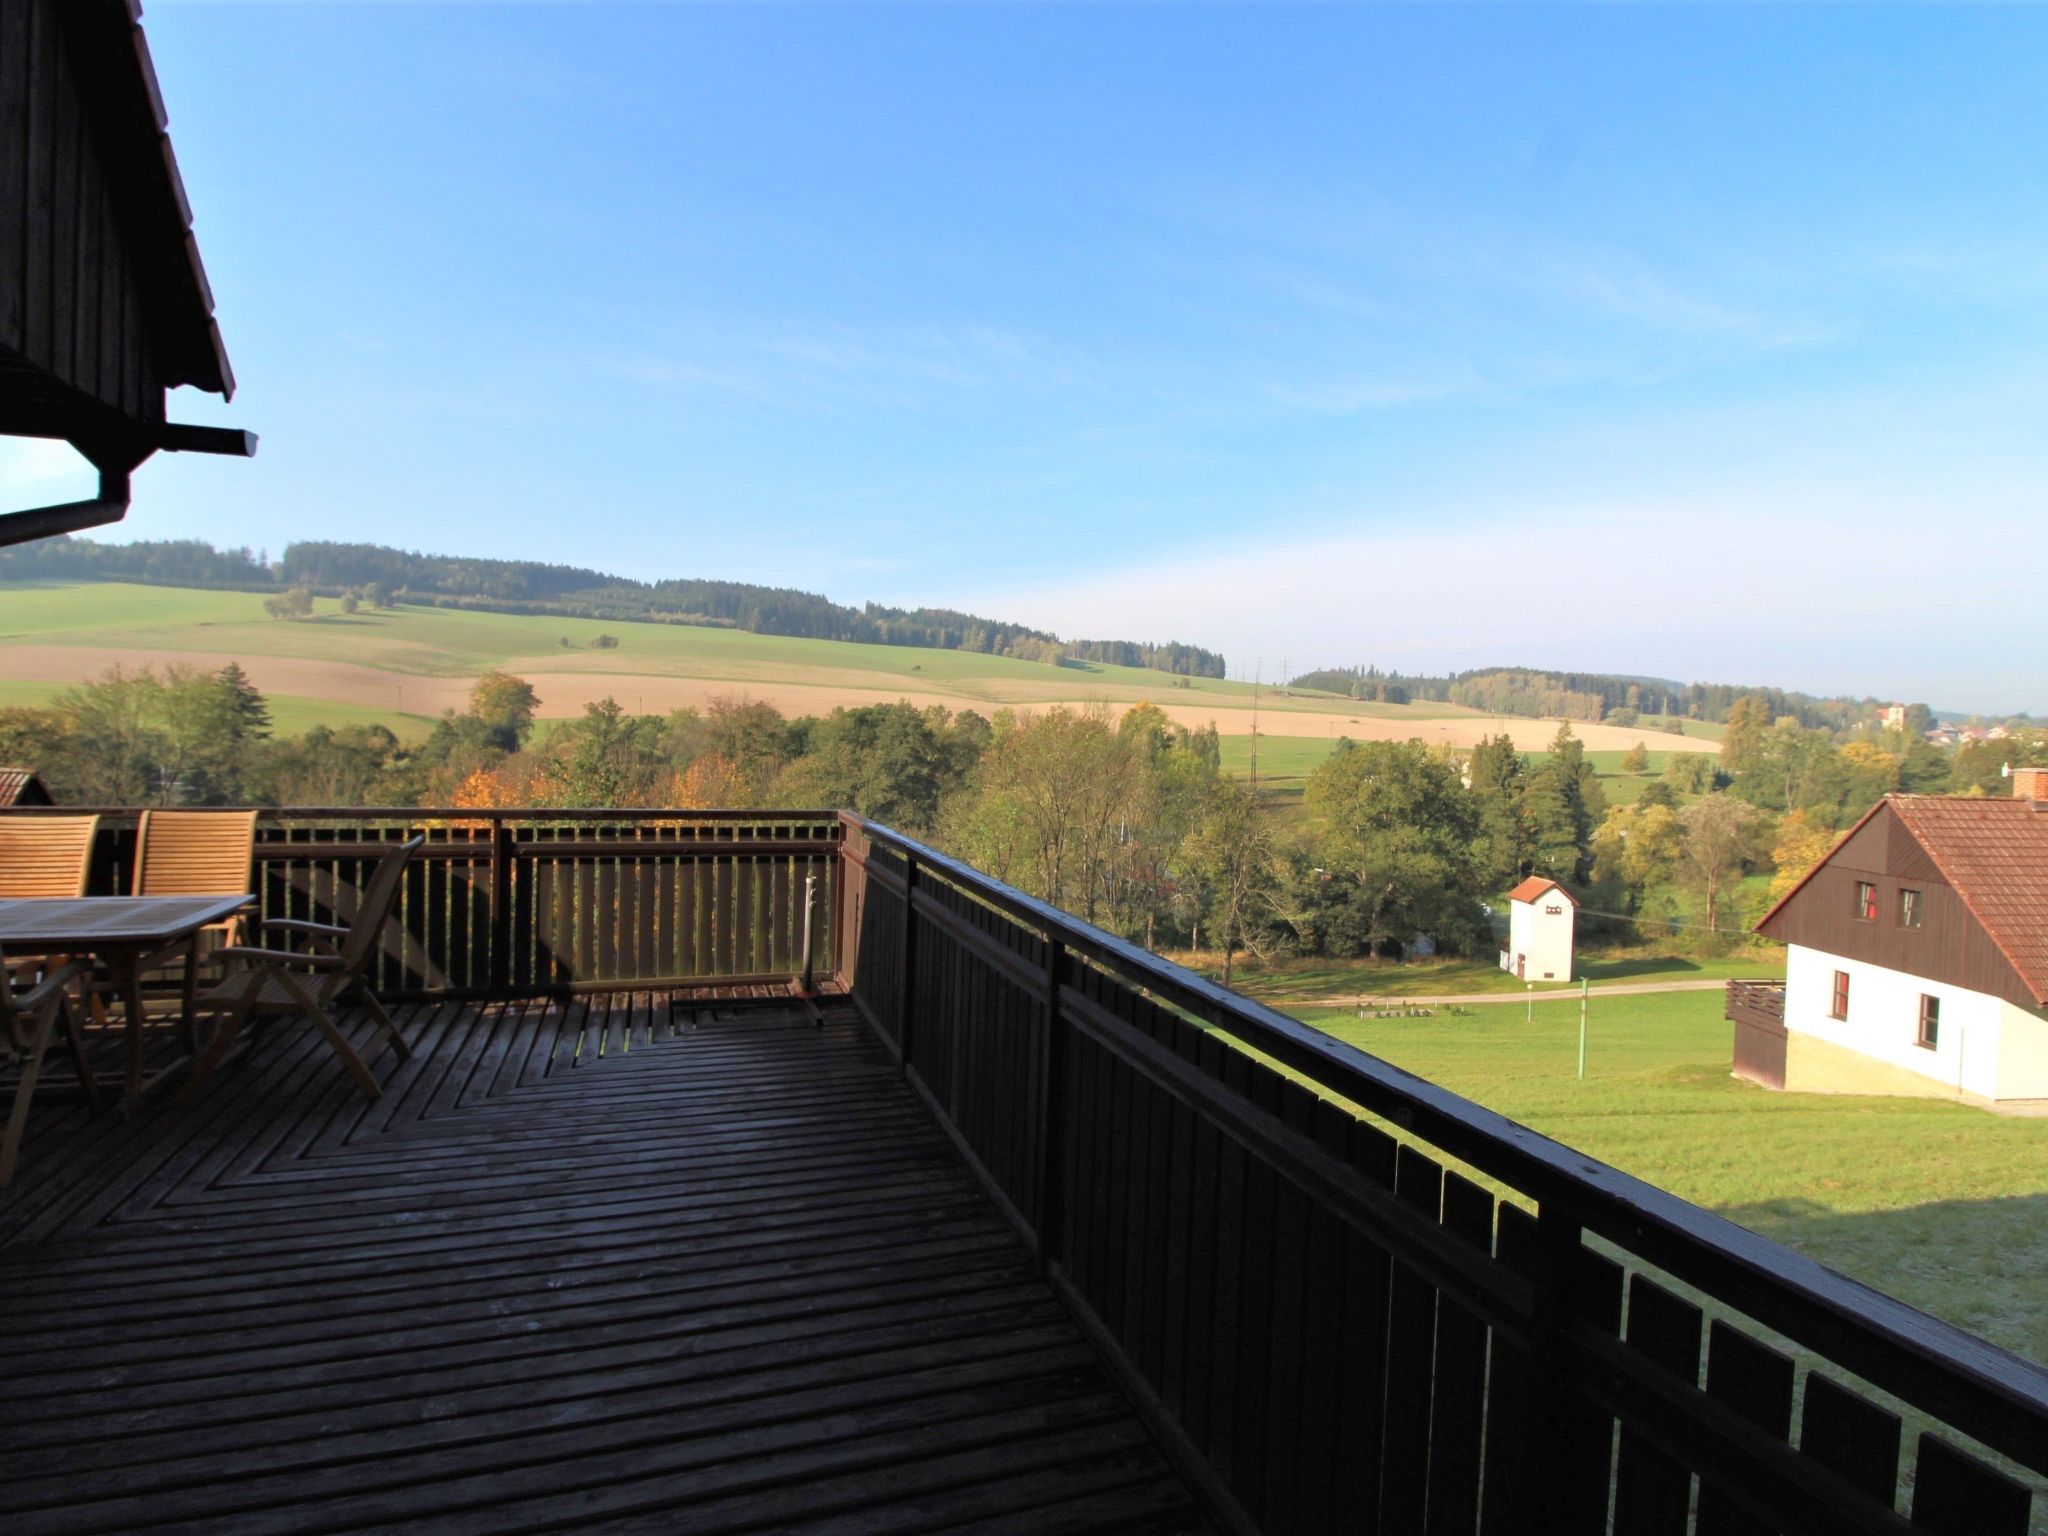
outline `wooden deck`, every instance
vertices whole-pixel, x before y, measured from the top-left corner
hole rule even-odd
[[[311,1029],[277,1030],[188,1104],[156,1103],[131,1123],[48,1100],[32,1119],[20,1177],[0,1198],[0,1517],[10,1536],[47,1532],[619,1531],[1056,1532],[1206,1530],[1203,1518],[1016,1238],[867,1031],[836,1005],[819,1025],[791,1006],[683,1003],[645,992],[580,1003],[424,1004],[399,1015],[420,1054],[403,1068],[377,1058],[383,1098],[360,1099]]]

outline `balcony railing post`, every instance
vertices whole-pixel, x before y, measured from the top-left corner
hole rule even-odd
[[[902,1070],[907,1075],[911,1069],[915,1015],[916,913],[917,859],[906,851],[904,855],[903,900],[903,925],[898,983],[897,1037]]]
[[[1064,1257],[1066,1105],[1067,1061],[1070,1030],[1063,1013],[1061,995],[1069,973],[1070,958],[1066,947],[1056,933],[1049,933],[1046,974],[1046,1025],[1041,1056],[1040,1100],[1038,1110],[1040,1198],[1037,1216],[1038,1256],[1041,1267]]]
[[[1539,1207],[1536,1228],[1531,1360],[1531,1379],[1536,1385],[1541,1412],[1532,1416],[1524,1453],[1533,1513],[1531,1528],[1566,1536],[1594,1536],[1594,1520],[1603,1522],[1608,1497],[1606,1452],[1602,1444],[1596,1487],[1590,1485],[1586,1433],[1587,1404],[1572,1382],[1569,1340],[1580,1310],[1582,1228],[1576,1220],[1555,1211],[1547,1200]]]
[[[512,886],[513,837],[509,821],[504,816],[493,819],[490,831],[490,912],[491,936],[488,966],[488,986],[493,995],[504,996],[511,990],[513,929]]]

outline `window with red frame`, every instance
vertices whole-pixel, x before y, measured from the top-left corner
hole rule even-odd
[[[1878,919],[1878,895],[1876,886],[1873,882],[1858,881],[1856,887],[1856,900],[1855,915],[1859,920],[1873,922]]]
[[[1848,1016],[1850,979],[1848,973],[1841,971],[1834,971],[1833,976],[1830,1017],[1846,1021]]]

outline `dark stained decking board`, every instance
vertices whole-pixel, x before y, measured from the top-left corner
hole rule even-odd
[[[743,1007],[636,993],[562,1002],[420,1005],[400,1012],[415,1060],[373,1059],[385,1096],[361,1099],[310,1027],[277,1029],[188,1103],[157,1102],[130,1123],[51,1100],[37,1104],[17,1181],[0,1196],[0,1518],[10,1536],[63,1532],[727,1532],[1169,1532],[1208,1526],[1016,1238],[864,1028],[830,1004],[821,1026],[791,1004]]]

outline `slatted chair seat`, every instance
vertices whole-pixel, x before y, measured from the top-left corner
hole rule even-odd
[[[425,841],[418,835],[383,854],[364,888],[354,922],[346,927],[295,920],[274,920],[263,925],[265,932],[281,934],[283,944],[299,939],[309,946],[304,949],[231,946],[216,953],[230,967],[225,979],[198,999],[200,1005],[223,1015],[183,1090],[189,1097],[217,1070],[237,1033],[254,1016],[301,1013],[316,1026],[368,1097],[378,1098],[382,1087],[340,1030],[332,1015],[334,1007],[355,998],[371,1013],[401,1061],[410,1057],[411,1049],[369,985],[368,974],[408,861]]]

